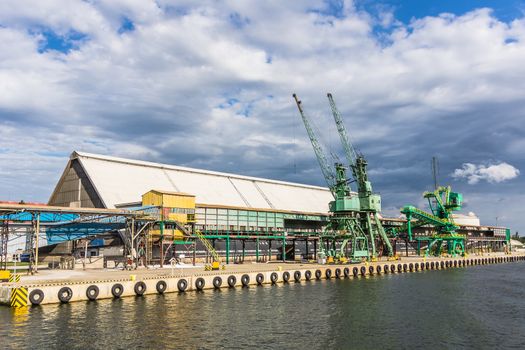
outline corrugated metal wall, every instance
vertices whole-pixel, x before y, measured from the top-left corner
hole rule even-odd
[[[85,172],[78,160],[75,159],[70,162],[70,166],[66,170],[65,175],[57,185],[57,189],[48,204],[55,206],[73,207],[100,208],[104,208],[104,206],[97,194]]]

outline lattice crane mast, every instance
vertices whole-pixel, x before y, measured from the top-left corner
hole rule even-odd
[[[326,182],[335,199],[336,193],[336,176],[333,168],[328,161],[326,157],[323,149],[316,136],[311,124],[302,107],[302,102],[298,98],[296,94],[293,94],[296,103],[300,113],[303,123],[304,124],[318,162]]]

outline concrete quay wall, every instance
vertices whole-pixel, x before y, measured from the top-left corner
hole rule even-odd
[[[212,271],[199,270],[170,272],[164,270],[157,273],[141,274],[134,271],[113,276],[111,272],[101,271],[99,275],[105,278],[22,281],[18,283],[5,283],[0,285],[0,304],[16,307],[35,305],[72,302],[176,292],[181,293],[193,291],[221,288],[236,288],[275,283],[296,283],[326,279],[360,278],[373,275],[415,272],[419,271],[469,267],[470,266],[525,261],[525,255],[502,255],[498,256],[455,258],[422,258],[393,261],[382,261],[367,263],[338,265],[300,264],[289,263],[277,264],[256,264],[249,266],[227,265],[226,270]]]

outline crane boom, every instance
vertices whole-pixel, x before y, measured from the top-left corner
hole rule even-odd
[[[326,182],[335,198],[336,179],[334,171],[330,165],[320,144],[315,134],[308,118],[304,112],[302,106],[302,102],[298,98],[295,92],[293,95],[309,137],[317,159],[321,169]]]
[[[367,170],[367,162],[363,155],[358,154],[350,141],[341,116],[336,106],[335,102],[331,93],[328,93],[327,95],[332,112],[337,128],[343,148],[354,178],[357,182],[359,195],[361,197],[367,197],[372,195],[372,187],[371,183],[368,179]]]
[[[327,95],[332,112],[334,117],[338,132],[340,136],[341,142],[344,149],[348,164],[352,166],[356,164],[356,160],[358,157],[356,152],[353,146],[350,141],[340,114],[335,104],[335,102],[331,93],[328,93]]]

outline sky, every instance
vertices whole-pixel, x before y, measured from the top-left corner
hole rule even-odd
[[[412,204],[425,208],[421,193],[432,188],[431,158],[435,156],[439,162],[438,182],[464,194],[464,213],[475,212],[486,225],[502,225],[525,234],[524,152],[525,146],[525,1],[421,1],[413,0],[299,1],[239,1],[99,0],[73,1],[8,0],[0,2],[0,200],[47,201],[71,154],[75,150],[316,185],[325,184],[291,94],[297,93],[329,154],[344,158],[325,93],[332,92],[355,147],[366,156],[374,189],[382,195],[384,214],[398,217],[401,206]]]

